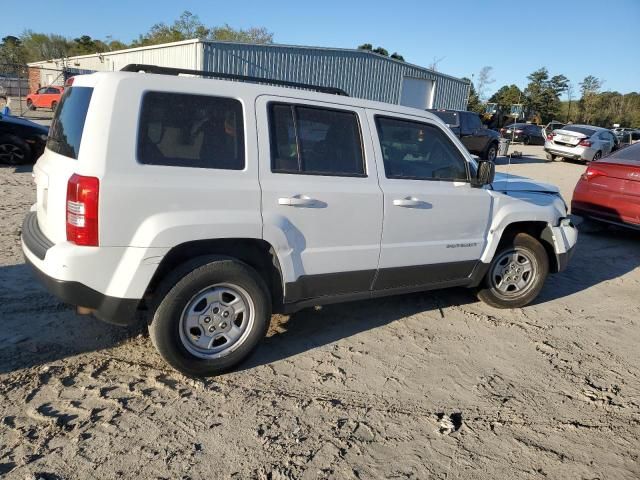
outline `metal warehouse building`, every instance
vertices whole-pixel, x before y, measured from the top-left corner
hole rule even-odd
[[[280,45],[260,45],[240,43],[205,41],[194,39],[179,42],[31,63],[30,83],[43,86],[63,82],[63,75],[55,75],[55,71],[64,70],[76,73],[84,73],[88,71],[116,71],[128,64],[136,63],[261,77],[341,88],[351,96],[420,108],[437,108],[466,109],[469,91],[469,82],[421,67],[362,50]]]

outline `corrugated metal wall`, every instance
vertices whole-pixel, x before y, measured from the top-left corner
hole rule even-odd
[[[402,79],[407,76],[435,81],[434,108],[466,109],[469,85],[461,80],[408,64],[391,60],[374,54],[349,50],[268,45],[270,46],[214,42],[205,42],[203,52],[203,70],[272,78],[342,88],[351,96],[396,104],[399,103]]]
[[[190,41],[177,44],[169,44],[133,49],[77,57],[73,57],[63,60],[58,60],[46,62],[38,62],[34,64],[44,69],[60,69],[64,67],[95,71],[116,71],[128,64],[137,63],[176,67],[177,68],[200,69],[202,64],[202,45],[197,41]]]

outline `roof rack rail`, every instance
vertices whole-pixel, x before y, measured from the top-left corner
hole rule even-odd
[[[173,75],[185,74],[222,79],[236,80],[254,83],[261,83],[312,90],[317,92],[333,94],[345,96],[350,96],[343,90],[336,87],[322,86],[281,80],[259,77],[241,75],[200,70],[166,67],[144,64],[128,64],[121,69],[121,71],[132,72],[143,72],[156,74]]]

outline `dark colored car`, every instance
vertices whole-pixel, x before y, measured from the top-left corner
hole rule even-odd
[[[486,160],[495,161],[498,152],[499,136],[497,132],[488,129],[483,125],[479,115],[473,112],[453,110],[429,109],[427,110],[439,117],[460,139],[469,152],[478,156]]]
[[[33,162],[43,153],[48,133],[49,128],[30,121],[8,115],[0,115],[0,164],[16,165]]]
[[[584,174],[580,178],[575,188],[571,204],[571,210],[573,214],[597,220],[629,227],[640,230],[640,142],[618,150],[606,157],[590,163]]]
[[[500,131],[501,137],[510,139],[515,142],[521,142],[527,145],[544,145],[546,139],[541,127],[537,125],[522,123],[516,123],[503,127]]]

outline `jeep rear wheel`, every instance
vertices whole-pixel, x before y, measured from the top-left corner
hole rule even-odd
[[[518,233],[510,240],[501,245],[496,253],[482,284],[477,293],[478,298],[484,302],[496,308],[516,308],[525,306],[535,299],[541,290],[549,270],[549,260],[545,249],[538,240],[525,233]]]
[[[159,290],[160,299],[149,328],[151,340],[164,360],[177,370],[188,376],[203,377],[212,376],[229,370],[247,357],[266,333],[271,315],[270,297],[265,283],[256,271],[244,263],[232,259],[219,258],[203,260],[192,264],[193,269],[184,268],[172,275]]]

